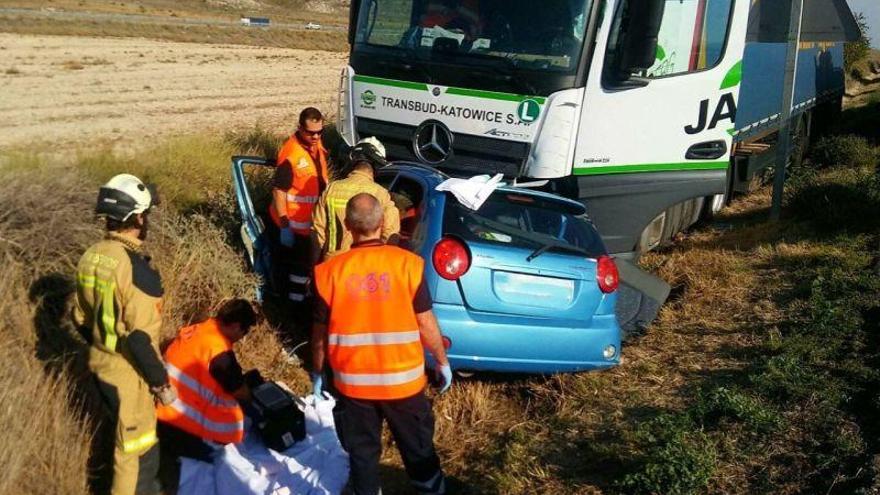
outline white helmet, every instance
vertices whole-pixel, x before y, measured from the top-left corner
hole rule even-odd
[[[145,184],[136,176],[129,174],[120,174],[115,176],[99,189],[96,210],[96,215],[110,218],[122,222],[126,221],[132,214],[138,214],[146,212],[150,208],[158,204],[158,196],[154,188]]]
[[[375,137],[368,137],[360,140],[349,150],[349,157],[352,163],[363,161],[369,162],[375,168],[379,168],[387,166],[385,146]]]
[[[362,144],[369,144],[374,147],[381,158],[386,159],[386,151],[384,146],[379,139],[373,136],[369,136],[358,141],[355,146]]]

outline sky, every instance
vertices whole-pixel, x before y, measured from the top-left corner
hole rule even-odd
[[[867,20],[869,30],[867,34],[871,39],[873,48],[880,48],[880,0],[847,0],[854,13],[863,13]]]

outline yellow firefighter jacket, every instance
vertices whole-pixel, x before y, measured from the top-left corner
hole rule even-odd
[[[374,182],[369,173],[358,170],[354,170],[344,179],[331,182],[327,188],[318,199],[318,203],[313,211],[312,224],[312,233],[323,260],[345,252],[350,249],[352,242],[352,235],[344,226],[346,204],[352,197],[360,193],[368,193],[376,197],[383,208],[384,220],[381,235],[382,241],[386,241],[393,235],[399,233],[400,227],[399,212],[391,198],[389,192],[382,186]]]
[[[141,253],[139,241],[110,232],[106,238],[91,246],[82,257],[77,266],[77,289],[73,317],[75,324],[90,336],[89,367],[106,389],[114,390],[118,401],[117,448],[128,454],[144,452],[157,442],[155,408],[148,381],[155,387],[167,382],[167,376],[158,357],[151,362],[152,366],[144,366],[134,353],[136,341],[140,342],[138,355],[142,355],[145,346],[147,354],[160,355],[158,347],[163,291],[159,274],[150,264],[148,257]],[[130,343],[126,341],[134,333],[138,334]]]

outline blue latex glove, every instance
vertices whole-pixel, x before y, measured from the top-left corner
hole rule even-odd
[[[441,394],[445,393],[451,386],[453,379],[452,370],[450,364],[444,365],[437,365],[435,369],[438,375],[443,378],[443,385],[440,387],[439,392]]]
[[[293,231],[289,228],[280,228],[280,241],[282,245],[288,248],[292,248],[295,242]]]
[[[313,389],[312,391],[315,396],[317,402],[323,401],[325,399],[322,392],[323,386],[323,374],[315,372],[311,372],[310,377],[312,384]]]

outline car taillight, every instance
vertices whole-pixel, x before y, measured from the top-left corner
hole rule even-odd
[[[600,290],[604,293],[609,293],[613,292],[618,288],[619,282],[619,275],[617,267],[612,258],[606,255],[601,255],[597,261],[597,280]]]
[[[432,257],[433,264],[435,269],[442,278],[449,280],[456,280],[466,273],[470,265],[470,258],[467,250],[463,243],[453,238],[446,237],[440,240],[435,246]]]

